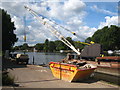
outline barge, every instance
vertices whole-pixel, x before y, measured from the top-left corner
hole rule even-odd
[[[109,68],[120,69],[120,56],[106,56],[102,57],[96,57],[96,59],[94,60],[82,60],[85,61],[88,63],[90,63],[98,66],[98,68]]]

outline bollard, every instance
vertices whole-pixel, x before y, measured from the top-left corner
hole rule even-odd
[[[33,66],[34,64],[34,55],[33,57]]]

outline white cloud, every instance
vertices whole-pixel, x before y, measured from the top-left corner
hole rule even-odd
[[[96,5],[95,5],[91,7],[91,9],[96,10],[98,12],[99,12],[110,15],[117,15],[117,13],[112,12],[108,10],[102,9]]]
[[[83,12],[83,10],[85,7],[86,6],[85,3],[81,2],[83,1],[78,0],[74,1],[76,0],[68,0],[70,1],[66,1],[64,4],[64,10],[67,11],[71,12],[80,13],[82,10]]]
[[[23,33],[19,31],[23,31],[24,27],[24,23],[22,19],[18,17],[14,16],[12,18],[12,23],[13,21],[17,30],[15,30],[15,33],[19,35],[23,35]]]
[[[85,3],[84,3],[80,0],[75,0],[77,1],[73,0],[68,0],[63,3],[57,2],[48,2],[47,5],[49,6],[50,10],[48,13],[49,16],[52,17],[62,20],[66,20],[70,18],[70,17],[77,16],[75,15],[82,17],[80,18],[84,17],[85,13],[86,14],[83,10],[85,7],[86,6]]]
[[[100,29],[104,27],[104,26],[117,25],[118,25],[118,16],[114,16],[110,17],[111,16],[106,16],[105,18],[105,22],[100,22],[100,26],[99,24],[98,29]]]
[[[68,0],[63,3],[57,2],[50,2],[32,3],[26,3],[28,2],[23,3],[13,2],[7,3],[3,3],[2,7],[6,10],[8,11],[8,13],[12,16],[12,20],[13,22],[14,20],[16,29],[15,34],[16,32],[18,39],[19,37],[18,43],[17,41],[16,45],[23,44],[24,26],[23,18],[26,13],[28,22],[26,23],[29,23],[28,26],[29,29],[25,31],[27,31],[27,43],[31,45],[41,42],[44,42],[48,37],[51,40],[57,40],[57,38],[52,34],[51,33],[48,29],[49,28],[46,28],[38,21],[27,12],[26,11],[24,8],[24,5],[26,5],[28,6],[35,11],[47,17],[52,19],[56,19],[56,21],[60,20],[60,21],[64,22],[64,26],[68,28],[72,31],[76,32],[80,32],[79,29],[79,27],[83,25],[83,21],[82,20],[86,13],[84,10],[84,9],[86,5],[82,1],[78,0],[76,1],[72,0]],[[69,37],[67,36],[72,36],[74,40],[75,39],[77,40],[81,40],[85,39],[83,38],[82,37],[86,37],[87,31],[85,35],[84,32],[80,33],[80,35],[82,35],[81,38],[77,38],[70,33],[64,30],[60,29],[57,30],[61,31],[64,36]],[[48,6],[50,10],[47,10],[47,8]],[[78,34],[79,36],[79,33]]]
[[[3,7],[6,11],[7,10],[8,13],[12,16],[14,16],[21,17],[25,15],[26,11],[24,7],[24,4],[26,3],[13,2],[2,2],[2,9]]]
[[[87,37],[91,37],[94,33],[94,32],[98,30],[95,28],[91,28],[87,26],[82,26],[78,28],[80,29],[76,31],[76,33],[78,36],[80,41],[82,41],[86,39]],[[77,38],[77,40],[78,40],[78,39]]]
[[[26,3],[20,2],[21,3],[16,2],[12,2],[8,3],[9,2],[3,3],[2,8],[3,8],[8,11],[8,12],[12,17],[12,21],[14,21],[16,29],[15,34],[16,32],[18,39],[19,37],[18,43],[17,41],[16,45],[20,45],[24,43],[23,41],[24,27],[23,17],[26,13],[27,24],[27,28],[28,27],[26,31],[27,33],[27,42],[29,45],[33,45],[37,43],[41,43],[45,41],[45,39],[49,38],[49,40],[57,40],[57,38],[45,27],[30,14],[24,9],[24,5],[26,5],[28,6],[35,11],[51,19],[56,21],[59,25],[60,24],[65,27],[71,30],[71,31],[76,33],[79,37],[77,38],[67,31],[64,30],[59,28],[58,30],[63,34],[63,36],[67,37],[69,36],[73,38],[74,40],[78,40],[82,41],[88,37],[93,35],[93,34],[97,29],[93,27],[94,28],[91,28],[87,26],[84,25],[83,19],[85,16],[87,12],[84,11],[85,6],[86,7],[85,3],[80,0],[64,0],[66,1],[62,3],[58,2],[46,2],[44,1],[35,3],[31,3],[25,2]],[[115,23],[116,23],[116,17],[106,17],[106,22],[101,22],[99,27],[101,28],[102,27],[105,25],[109,25]],[[47,10],[48,9],[50,10]]]

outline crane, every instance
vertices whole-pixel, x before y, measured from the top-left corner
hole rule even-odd
[[[26,6],[24,6],[26,10],[28,10],[38,21],[48,28],[50,29],[48,30],[52,33],[60,40],[69,47],[75,52],[79,55],[81,54],[68,40],[59,32],[57,31],[55,27],[50,24],[52,22],[46,18],[42,17],[44,16],[39,16],[39,14],[30,8]]]
[[[26,16],[24,16],[24,41],[26,44]]]
[[[90,45],[95,43],[92,41],[89,43],[88,43],[77,41],[77,43],[80,43],[86,45]]]
[[[54,20],[46,19],[48,18],[43,15],[39,14],[41,17],[45,19],[59,27],[71,33],[75,36],[79,38],[86,39],[82,37],[76,33],[70,30],[69,29],[62,26],[53,21]],[[82,42],[78,41],[78,43],[85,44],[86,45],[90,45],[95,43],[92,41],[89,43]],[[44,25],[46,23],[45,21]],[[35,11],[34,12],[37,14]],[[56,28],[55,26],[54,28]],[[29,9],[30,9],[30,8],[29,7]]]

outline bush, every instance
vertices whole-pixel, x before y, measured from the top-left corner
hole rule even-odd
[[[2,85],[13,85],[14,83],[14,77],[12,77],[6,72],[4,73],[2,73]]]

